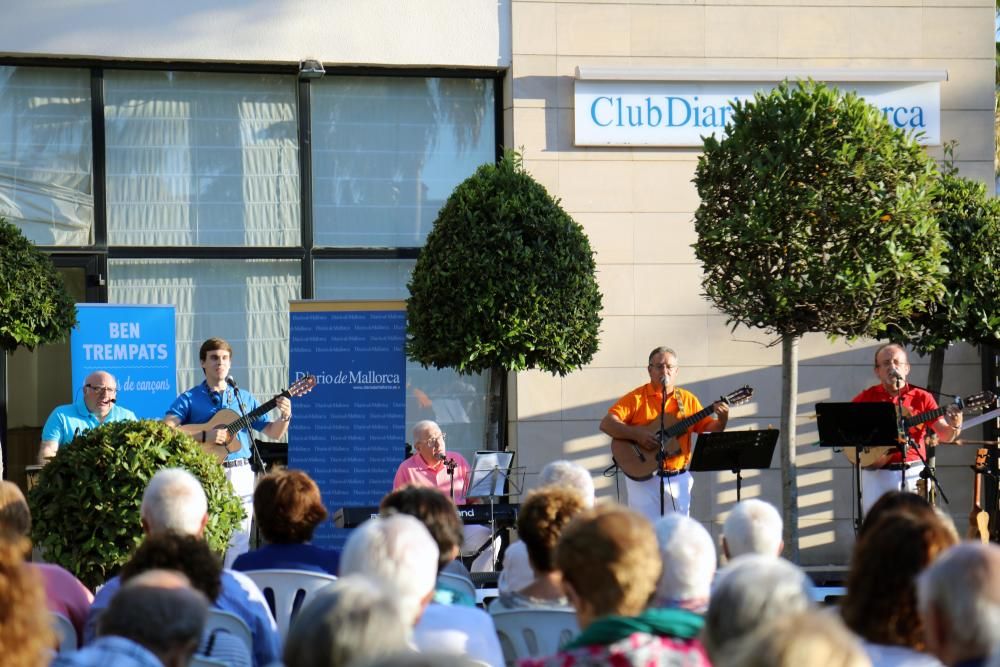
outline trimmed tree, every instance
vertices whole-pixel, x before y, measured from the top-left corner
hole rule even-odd
[[[802,334],[815,332],[852,337],[884,337],[888,328],[929,307],[942,293],[944,243],[933,209],[936,167],[914,140],[888,123],[879,111],[851,92],[845,95],[811,80],[794,85],[784,84],[745,103],[735,103],[725,139],[706,138],[694,179],[702,201],[694,217],[698,240],[693,247],[704,268],[703,289],[713,304],[728,316],[728,324],[762,328],[780,337],[783,353],[781,458],[785,544],[790,557],[798,561],[798,523],[795,454],[795,418],[797,407],[797,343]]]
[[[491,370],[491,395],[496,399],[505,372],[537,368],[561,376],[589,362],[598,348],[601,298],[596,280],[594,255],[585,232],[546,190],[525,171],[518,155],[508,150],[498,164],[481,165],[473,175],[457,186],[439,213],[416,264],[409,284],[407,356],[426,367],[453,368],[464,375]],[[490,420],[495,424],[499,417],[494,399]]]

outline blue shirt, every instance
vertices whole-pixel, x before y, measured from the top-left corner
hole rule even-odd
[[[233,410],[237,419],[241,414],[240,405],[234,390],[228,386],[221,392],[209,389],[205,381],[179,395],[167,411],[166,415],[175,417],[180,420],[181,425],[206,423],[211,421],[215,414],[223,409]],[[237,434],[241,446],[239,450],[228,455],[226,460],[231,460],[251,457],[250,438],[246,428]],[[248,414],[261,405],[251,393],[242,389],[239,395]],[[254,429],[260,430],[273,421],[266,413],[250,423]]]
[[[340,554],[336,551],[325,549],[309,544],[268,544],[258,549],[242,554],[233,562],[232,569],[239,571],[246,571],[268,569],[288,569],[309,571],[330,574],[336,576],[338,572]]]
[[[281,648],[278,630],[265,598],[256,585],[245,574],[223,569],[221,579],[221,589],[218,597],[212,605],[216,608],[233,613],[240,617],[250,628],[253,640],[253,657],[255,666],[260,667],[268,665],[281,659]],[[91,606],[84,630],[84,644],[90,644],[96,636],[97,620],[121,585],[120,579],[116,576],[99,589]]]
[[[83,432],[100,426],[102,422],[88,409],[82,395],[72,404],[61,405],[55,408],[46,420],[41,433],[41,441],[54,441],[60,446],[70,443],[78,431]],[[132,411],[114,404],[103,423],[125,421],[134,421],[138,418]]]
[[[123,637],[109,635],[97,639],[93,644],[76,651],[60,653],[53,660],[50,667],[105,667],[109,666],[122,667],[163,667],[162,663],[157,656],[139,644]]]

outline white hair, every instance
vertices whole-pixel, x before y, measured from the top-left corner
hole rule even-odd
[[[164,468],[155,473],[144,491],[141,507],[141,514],[150,533],[157,533],[169,530],[188,535],[200,536],[207,511],[207,498],[199,480],[187,471],[177,468]]]
[[[439,549],[424,524],[411,515],[395,514],[385,518],[377,517],[364,522],[351,533],[345,545],[340,562],[339,571],[342,576],[357,573],[365,575],[383,584],[396,594],[405,620],[411,625],[416,623],[421,613],[424,600],[433,590],[436,583]]]
[[[932,606],[943,616],[947,624],[946,644],[960,655],[983,656],[1000,646],[1000,547],[993,544],[966,542],[950,548],[919,575],[917,582],[919,609],[924,618],[925,627],[930,627],[927,618]]]
[[[557,460],[549,463],[540,471],[539,480],[541,486],[554,485],[572,488],[581,494],[587,507],[593,507],[595,499],[595,490],[592,476],[586,468],[574,462],[567,460]]]
[[[663,565],[663,571],[657,586],[656,603],[660,606],[678,602],[708,599],[716,569],[717,555],[711,535],[698,521],[680,513],[671,513],[655,521],[654,526]]]
[[[787,560],[759,554],[748,554],[736,558],[720,572],[712,591],[705,619],[705,645],[713,664],[726,664],[724,656],[756,629],[779,617],[804,611],[812,607],[814,590],[811,580],[801,569]]]
[[[773,505],[758,499],[747,499],[736,504],[727,516],[723,526],[723,534],[729,558],[735,558],[741,555],[753,553],[771,556],[779,556],[782,545],[782,536],[783,524],[781,516]]]
[[[412,431],[413,445],[420,440],[420,434],[426,430],[431,430],[434,428],[439,428],[438,424],[432,420],[422,420],[413,425]]]

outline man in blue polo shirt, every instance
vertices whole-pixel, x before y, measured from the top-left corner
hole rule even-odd
[[[226,475],[243,504],[246,516],[239,529],[233,536],[225,557],[225,567],[230,567],[235,558],[249,550],[250,525],[253,506],[254,472],[250,466],[251,442],[246,427],[231,437],[226,426],[241,417],[241,406],[249,416],[260,404],[251,392],[237,389],[235,382],[227,383],[231,366],[232,348],[228,342],[220,338],[210,338],[201,345],[199,355],[205,378],[203,382],[178,396],[167,411],[164,421],[171,426],[178,428],[206,446],[206,452],[218,448],[220,453],[226,455],[222,464]],[[291,403],[287,398],[278,396],[275,407],[281,412],[278,420],[272,420],[265,412],[250,423],[253,428],[276,440],[285,436],[291,416]],[[230,410],[215,421],[216,413],[223,410]]]
[[[44,464],[55,455],[59,447],[71,442],[77,433],[89,430],[107,422],[132,421],[137,419],[133,412],[116,404],[117,396],[117,382],[112,375],[104,371],[95,371],[86,377],[81,394],[72,404],[61,405],[54,409],[42,427],[39,463]]]

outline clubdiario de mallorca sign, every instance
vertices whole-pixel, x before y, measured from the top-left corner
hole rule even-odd
[[[947,79],[946,71],[789,70],[631,70],[579,67],[577,71],[574,94],[575,144],[579,146],[636,146],[701,147],[705,136],[723,136],[725,126],[732,118],[732,102],[751,100],[756,92],[768,92],[783,80],[812,79],[825,82],[843,91],[854,91],[881,111],[888,121],[897,127],[913,134],[921,145],[940,145],[940,82]]]

